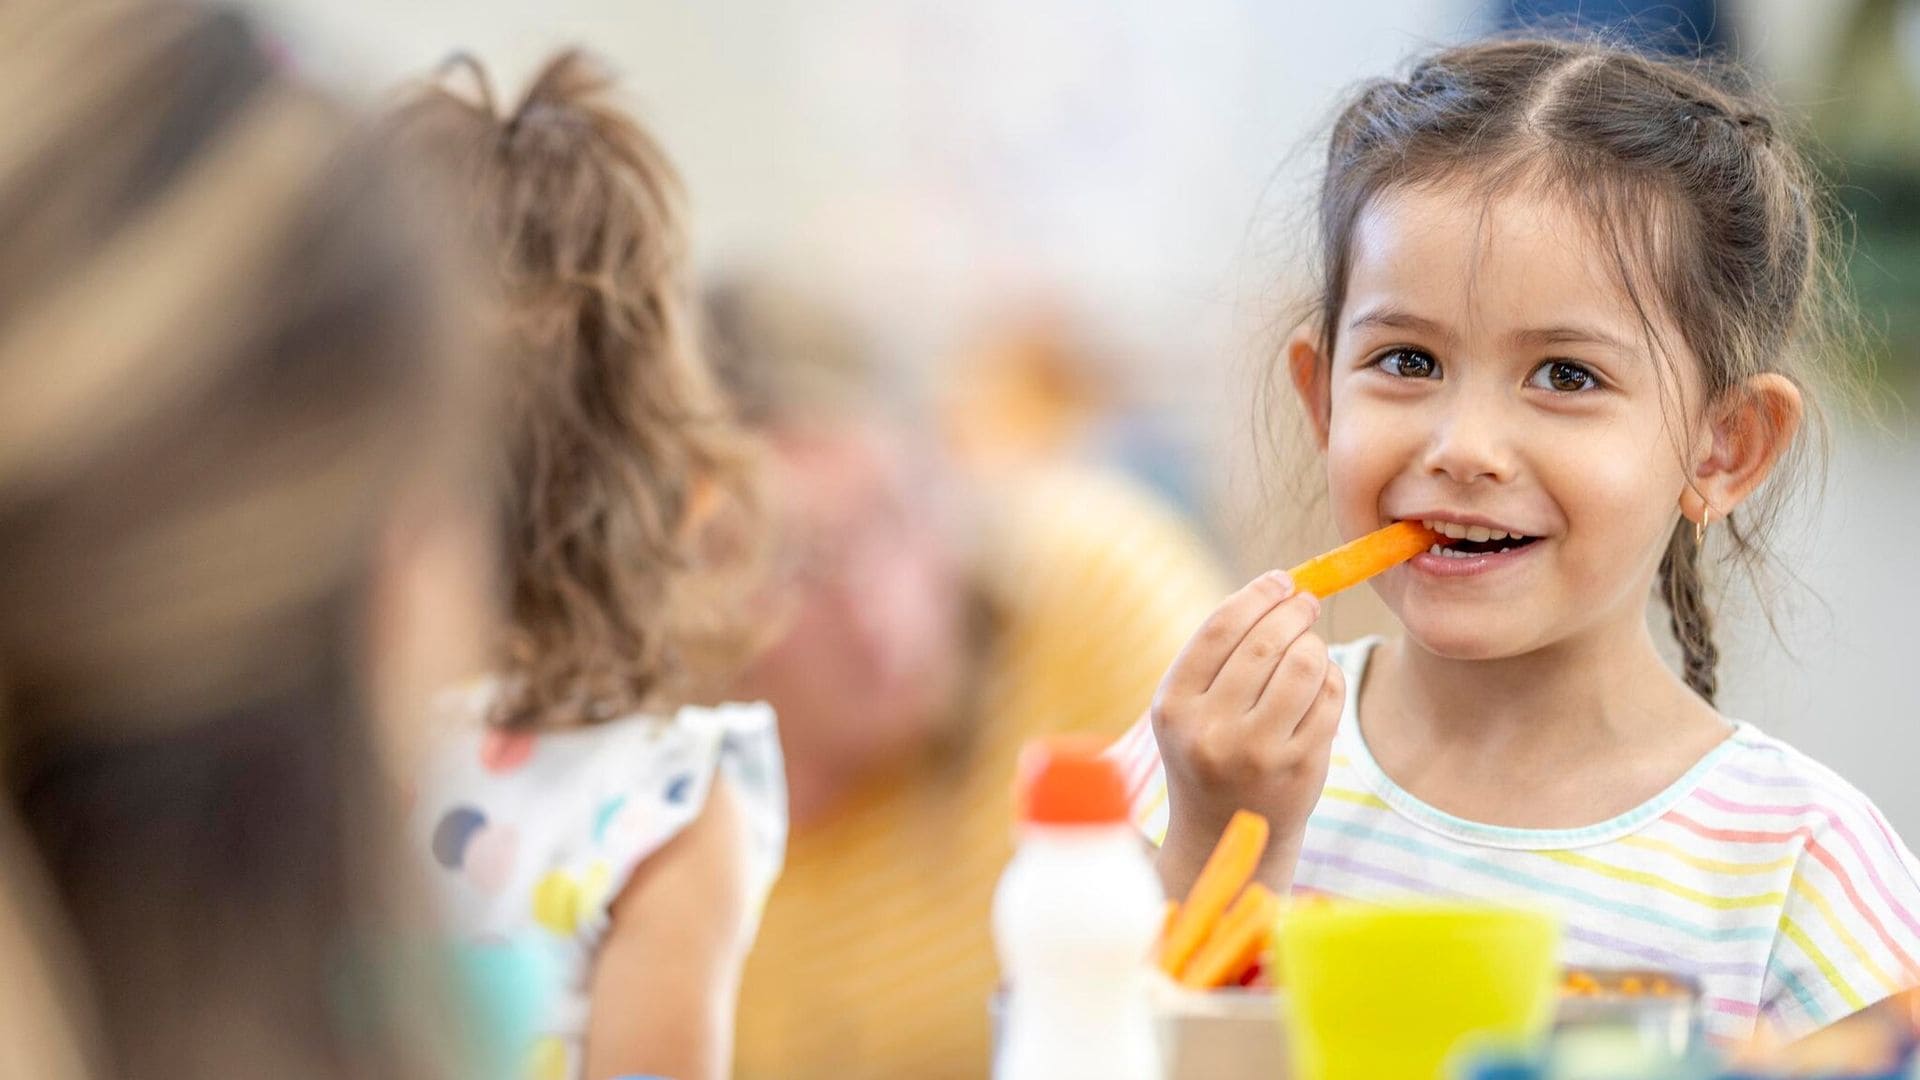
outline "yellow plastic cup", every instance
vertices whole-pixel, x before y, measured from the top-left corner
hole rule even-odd
[[[1550,916],[1523,911],[1472,906],[1375,906],[1328,904],[1296,908],[1288,915],[1276,942],[1274,966],[1284,977],[1284,1007],[1295,1080],[1436,1080],[1447,1076],[1451,1057],[1465,1040],[1523,1043],[1540,1037],[1550,1023],[1556,999],[1559,926]]]

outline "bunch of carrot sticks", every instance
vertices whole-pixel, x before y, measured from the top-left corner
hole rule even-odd
[[[1183,902],[1169,901],[1158,957],[1159,968],[1182,985],[1194,989],[1208,989],[1237,983],[1260,964],[1278,928],[1282,902],[1274,892],[1251,878],[1266,848],[1270,825],[1262,815],[1243,810],[1235,814]]]

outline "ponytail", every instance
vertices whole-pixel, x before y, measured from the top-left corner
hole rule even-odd
[[[1681,652],[1684,682],[1710,704],[1716,700],[1719,651],[1713,639],[1712,615],[1707,606],[1701,562],[1701,544],[1691,523],[1683,519],[1676,527],[1659,568],[1659,586],[1670,613],[1670,625]]]

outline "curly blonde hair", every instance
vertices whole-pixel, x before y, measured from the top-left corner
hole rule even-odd
[[[511,618],[500,653],[506,687],[495,720],[511,727],[567,727],[680,704],[723,687],[751,648],[744,606],[761,559],[753,448],[731,414],[695,342],[679,179],[654,138],[607,99],[612,80],[585,54],[567,50],[546,63],[516,106],[499,110],[483,67],[461,56],[400,106],[391,119],[399,138],[447,169],[492,262],[508,410],[502,430],[502,521]],[[470,74],[476,94],[457,93],[446,76]]]

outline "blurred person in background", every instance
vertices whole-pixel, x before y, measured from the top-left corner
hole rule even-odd
[[[1063,315],[1038,311],[1005,321],[961,353],[952,366],[956,375],[943,386],[940,407],[942,434],[955,459],[974,470],[990,473],[1016,470],[1036,461],[1054,460],[1088,446],[1099,421],[1116,403],[1087,369],[1069,342]]]
[[[1197,469],[1187,448],[1168,430],[1163,409],[1147,408],[1116,390],[1117,378],[1101,368],[1100,353],[1060,305],[1032,304],[986,323],[983,332],[946,363],[937,408],[942,435],[954,461],[973,474],[989,478],[1046,463],[1067,460],[1116,469],[1141,482],[1191,520],[1199,520],[1204,500]]]
[[[379,765],[375,720],[400,724],[410,688],[445,678],[467,660],[458,623],[436,640],[415,633],[452,611],[484,611],[484,545],[445,488],[461,450],[452,277],[396,169],[336,108],[280,72],[242,18],[186,4],[21,1],[0,13],[0,439],[0,971],[0,1074],[25,1077],[475,1076],[455,1052],[447,982],[388,947],[415,927],[391,839],[400,818]]]
[[[765,617],[782,631],[735,689],[738,697],[767,699],[780,714],[794,817],[787,868],[771,897],[743,985],[736,1075],[746,1078],[977,1077],[989,1071],[988,1001],[998,976],[989,923],[992,892],[1013,846],[1010,795],[1015,756],[1023,741],[1057,731],[1118,735],[1146,709],[1159,671],[1224,590],[1210,551],[1182,519],[1125,477],[1053,456],[969,477],[926,431],[901,415],[854,328],[828,306],[798,290],[761,278],[721,284],[708,295],[717,365],[747,419],[773,443],[777,570]]]
[[[762,535],[755,494],[757,458],[694,346],[679,179],[654,139],[612,101],[609,77],[584,55],[567,51],[545,62],[519,102],[497,105],[484,70],[467,60],[402,104],[391,121],[397,137],[451,173],[454,212],[474,227],[489,270],[484,318],[502,333],[486,354],[507,392],[508,408],[493,441],[510,618],[494,643],[490,676],[450,695],[447,729],[424,758],[413,840],[453,932],[471,944],[522,940],[556,959],[558,983],[542,1000],[526,1073],[540,1080],[644,1074],[697,1080],[729,1073],[735,990],[763,899],[779,869],[787,824],[784,777],[772,713],[763,705],[717,705],[758,635],[744,604],[756,588]]]

